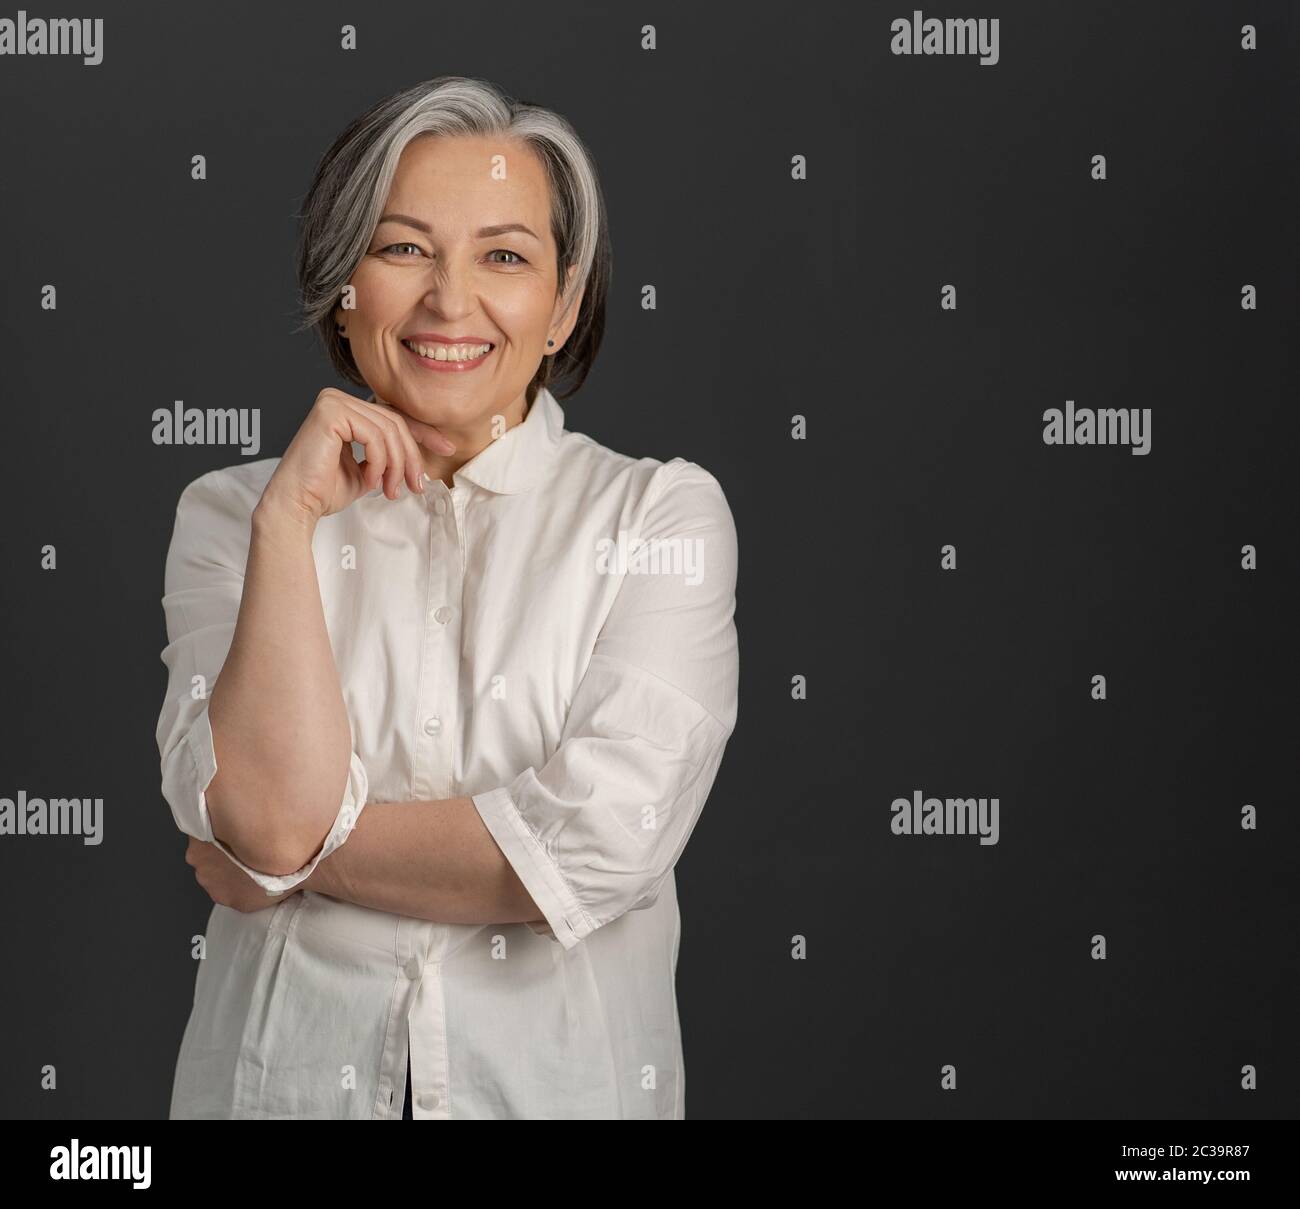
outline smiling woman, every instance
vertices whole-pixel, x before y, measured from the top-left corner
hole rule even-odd
[[[164,796],[190,842],[186,858],[214,903],[173,1085],[172,1117],[487,1118],[682,1118],[685,1080],[674,985],[680,929],[673,871],[712,786],[737,714],[736,533],[721,485],[694,461],[626,456],[568,429],[558,398],[583,384],[601,342],[610,263],[605,213],[592,159],[566,120],[477,80],[445,76],[381,101],[350,125],[321,161],[303,207],[299,270],[305,325],[318,328],[333,366],[366,396],[322,389],[283,456],[208,471],[181,493],[165,576],[167,694],[157,728]]]
[[[467,336],[503,346],[512,364],[496,371],[504,378],[529,366],[527,405],[539,389],[566,380],[567,389],[553,392],[561,399],[581,388],[601,344],[611,260],[604,202],[590,154],[568,122],[543,108],[514,101],[482,81],[449,77],[416,86],[382,101],[349,125],[326,154],[306,200],[299,252],[299,276],[306,325],[317,324],[330,359],[344,378],[386,400],[400,392],[397,372],[379,384],[367,374],[401,362],[382,336]],[[482,317],[510,324],[511,331],[405,329],[405,320],[429,317],[413,309],[413,300],[436,284],[453,315],[457,292],[482,291],[493,312]],[[394,289],[380,312],[362,305],[370,289]]]
[[[414,139],[401,153],[389,192],[387,207],[349,281],[348,303],[333,310],[337,331],[360,375],[379,398],[436,427],[460,449],[481,444],[492,416],[503,416],[507,428],[520,422],[532,399],[524,393],[541,366],[565,342],[578,318],[585,283],[574,281],[580,265],[570,263],[563,291],[557,278],[557,249],[550,216],[550,188],[542,161],[524,141],[498,136],[425,136]],[[429,296],[436,296],[443,327],[429,331]],[[484,214],[508,216],[508,221],[479,225]],[[430,382],[429,371],[444,379]]]

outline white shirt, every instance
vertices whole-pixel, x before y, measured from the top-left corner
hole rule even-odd
[[[180,830],[219,846],[271,893],[293,888],[346,839],[366,804],[468,797],[545,917],[546,924],[441,924],[363,907],[305,889],[257,913],[213,906],[174,1079],[171,1118],[402,1118],[409,1041],[415,1119],[682,1118],[685,1075],[674,985],[680,930],[673,870],[707,797],[737,715],[736,532],[718,480],[692,461],[626,457],[564,427],[564,410],[542,389],[524,419],[459,469],[451,489],[438,479],[389,501],[378,488],[317,525],[312,542],[324,612],[353,735],[350,777],[333,830],[312,862],[283,878],[250,870],[213,837],[203,792],[217,770],[206,701],[233,639],[250,539],[251,514],[279,458],[238,464],[202,475],[181,494],[165,574],[167,696],[157,728],[163,792]]]

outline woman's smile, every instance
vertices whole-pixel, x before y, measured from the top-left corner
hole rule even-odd
[[[422,368],[439,372],[467,372],[481,366],[494,351],[495,345],[489,342],[448,342],[440,338],[422,338],[416,339],[401,339],[400,344]]]

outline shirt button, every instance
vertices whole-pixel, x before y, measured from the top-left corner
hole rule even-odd
[[[434,510],[437,516],[441,516],[445,514],[446,510],[446,501],[440,498],[434,501]]]
[[[440,718],[436,717],[429,717],[424,721],[423,728],[426,734],[432,736],[436,736],[440,732],[442,724]]]
[[[453,615],[453,610],[447,606],[440,606],[434,614],[435,621],[445,625]]]
[[[419,1099],[420,1105],[423,1109],[431,1110],[437,1107],[440,1099],[436,1093],[428,1092],[420,1093]]]

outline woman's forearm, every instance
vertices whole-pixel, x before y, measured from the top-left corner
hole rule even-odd
[[[213,833],[251,867],[278,875],[300,869],[320,848],[342,804],[351,758],[351,731],[326,626],[311,543],[314,521],[265,497],[254,511],[243,593],[231,647],[211,694],[208,709],[218,770],[206,793]]]
[[[323,860],[303,884],[308,889],[363,906],[442,923],[507,923],[541,921],[544,917],[492,837],[469,796],[444,800],[366,804],[346,842]]]

